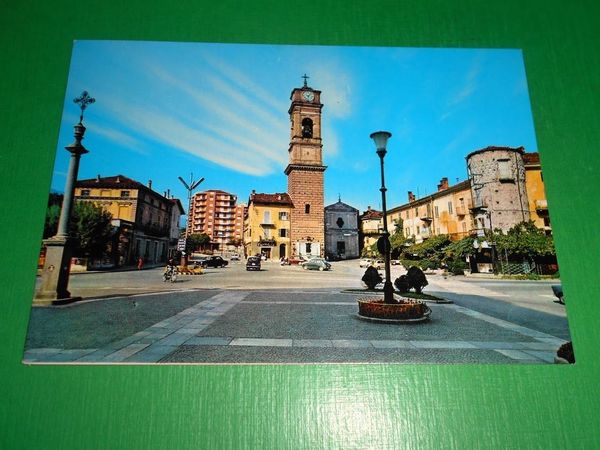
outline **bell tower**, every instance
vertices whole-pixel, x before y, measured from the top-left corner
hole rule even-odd
[[[291,222],[290,234],[293,256],[299,257],[324,256],[324,172],[327,167],[323,165],[322,154],[321,123],[321,111],[323,106],[320,101],[321,91],[315,90],[308,86],[307,82],[308,76],[304,75],[304,83],[302,87],[293,89],[290,97],[291,103],[288,111],[291,123],[289,153],[289,163],[285,170],[288,180],[288,192],[294,205],[292,209],[290,218]]]

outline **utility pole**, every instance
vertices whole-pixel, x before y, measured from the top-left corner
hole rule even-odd
[[[194,181],[193,177],[193,173],[190,173],[190,178],[189,185],[181,176],[177,177],[184,186],[188,192],[188,210],[186,227],[185,236],[186,241],[189,235],[190,222],[191,216],[190,218],[192,207],[192,198],[193,192],[198,186],[201,183],[206,179],[203,177],[198,180]],[[185,249],[182,253],[181,264],[183,267],[187,267],[187,263],[188,261]]]

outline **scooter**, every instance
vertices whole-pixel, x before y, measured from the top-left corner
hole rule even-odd
[[[178,273],[177,268],[176,266],[166,266],[165,270],[163,274],[163,282],[165,282],[170,281],[172,284],[176,281]]]

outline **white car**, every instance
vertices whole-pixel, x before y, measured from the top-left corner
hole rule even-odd
[[[368,267],[373,264],[373,259],[369,258],[364,258],[359,261],[359,267],[364,268]]]

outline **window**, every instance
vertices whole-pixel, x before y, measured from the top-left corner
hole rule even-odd
[[[126,190],[122,190],[124,191],[121,191],[120,196],[121,194],[121,197],[125,198],[129,198],[130,196],[130,191]]]
[[[453,206],[451,201],[449,201],[448,204],[448,211],[451,215],[453,212]]]
[[[514,181],[514,178],[510,167],[510,163],[508,159],[504,159],[500,160],[500,159],[497,161],[498,165],[498,176],[500,181]]]
[[[313,123],[311,119],[309,118],[304,118],[302,121],[302,137],[305,138],[312,138],[313,134]]]
[[[434,205],[434,210],[435,218],[438,218],[439,216],[439,210],[437,204],[435,207]]]
[[[310,214],[310,204],[305,204],[305,214]]]
[[[279,220],[287,220],[285,221],[289,220],[288,217],[288,213],[286,212],[279,212]]]
[[[90,195],[90,190],[88,189],[82,189],[81,192],[81,196],[84,197],[89,197]]]
[[[311,247],[311,243],[306,243],[305,245],[306,253],[310,254],[312,249]]]
[[[282,237],[287,237],[287,229],[280,229],[279,232],[279,236]]]
[[[271,223],[270,212],[269,210],[263,212],[263,223],[265,224],[269,224]]]

